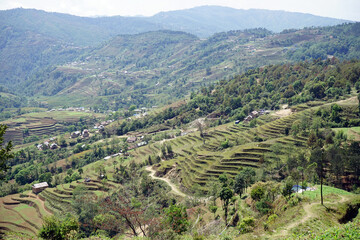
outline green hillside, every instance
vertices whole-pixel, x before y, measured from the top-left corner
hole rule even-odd
[[[178,240],[283,239],[359,239],[360,215],[360,23],[321,27],[308,27],[274,33],[256,24],[267,22],[268,28],[276,32],[273,14],[279,22],[278,28],[317,21],[321,25],[332,24],[333,20],[308,15],[276,11],[250,10],[246,11],[214,7],[201,7],[193,9],[163,13],[150,17],[136,17],[82,18],[64,14],[19,9],[0,12],[0,81],[0,239],[171,239]],[[226,31],[203,38],[209,31],[251,25],[252,29]]]
[[[92,130],[89,137],[70,138],[68,133],[51,140],[61,146],[56,149],[36,149],[35,144],[19,146],[12,159],[7,162],[12,167],[4,176],[6,181],[0,189],[2,205],[0,212],[8,216],[0,222],[1,229],[11,238],[13,232],[24,233],[25,237],[34,236],[41,231],[48,231],[43,223],[52,220],[43,216],[54,214],[56,221],[67,223],[73,218],[77,238],[95,235],[115,238],[121,236],[139,237],[143,234],[155,239],[159,236],[175,236],[185,239],[200,236],[206,239],[218,239],[220,232],[231,239],[248,239],[252,237],[263,239],[309,238],[323,234],[325,239],[339,232],[353,237],[358,227],[357,212],[360,206],[358,194],[359,178],[359,103],[359,60],[341,61],[330,59],[292,64],[272,65],[249,70],[245,73],[229,80],[224,80],[195,92],[185,101],[152,111],[139,118],[123,119],[133,115],[133,110],[112,113],[111,117],[122,116],[120,120],[111,123],[102,130]],[[65,118],[65,112],[29,113],[21,118],[9,120],[15,124],[26,123],[34,116],[53,116],[48,121]],[[51,186],[37,195],[29,193],[32,184],[43,181],[51,182]],[[303,193],[294,194],[290,190],[296,184],[313,188]],[[172,211],[181,211],[181,224],[173,225]],[[37,122],[30,131],[44,129],[47,125]],[[84,128],[84,118],[79,118],[80,123],[68,129]],[[265,109],[267,114],[257,115],[251,112]],[[138,136],[134,143],[126,140],[131,136]],[[253,117],[249,122],[243,119],[252,113]],[[182,35],[189,40],[193,41],[190,35]],[[174,40],[174,46],[180,44]]]
[[[166,12],[162,12],[153,16],[148,21],[159,24],[166,29],[175,30],[179,30],[191,33],[200,37],[205,38],[210,36],[215,33],[233,30],[241,30],[255,28],[264,28],[276,32],[280,32],[286,29],[298,29],[306,27],[311,27],[328,26],[340,24],[346,22],[346,20],[335,19],[320,17],[309,14],[298,13],[282,11],[273,11],[258,9],[251,9],[247,10],[216,6],[203,6],[190,9]]]
[[[242,31],[234,31],[216,34],[206,40],[200,40],[193,36],[185,33],[167,31],[151,32],[134,35],[121,35],[81,56],[78,60],[37,74],[23,82],[23,88],[27,95],[48,96],[36,100],[60,106],[67,104],[71,101],[81,104],[95,105],[100,108],[117,110],[122,107],[127,107],[133,104],[141,106],[163,105],[178,100],[203,86],[214,82],[232,77],[249,69],[270,64],[317,59],[325,59],[333,56],[341,60],[354,58],[359,55],[358,24],[349,24],[335,27],[307,29],[295,31],[287,31],[280,34],[274,34],[264,29],[257,29]],[[337,38],[330,37],[337,31]]]
[[[240,32],[238,31],[212,35],[222,31],[256,28],[265,28],[275,31],[280,31],[284,29],[332,25],[344,23],[344,20],[328,19],[305,14],[260,10],[240,10],[211,6],[158,14],[152,17],[110,17],[88,18],[56,13],[52,13],[31,9],[17,9],[0,11],[0,65],[0,84],[8,88],[12,93],[32,95],[54,95],[62,91],[72,93],[73,90],[66,89],[78,81],[80,86],[87,85],[89,81],[93,83],[91,89],[79,90],[86,94],[99,95],[118,95],[124,86],[117,81],[112,80],[104,86],[95,79],[106,70],[108,77],[117,72],[132,70],[134,66],[142,70],[129,78],[136,79],[141,78],[138,86],[134,86],[133,98],[140,98],[139,90],[147,101],[156,104],[173,101],[162,96],[152,100],[154,86],[158,77],[163,87],[172,89],[176,86],[177,91],[175,95],[177,99],[189,93],[187,89],[196,89],[203,80],[212,82],[245,70],[251,67],[302,59],[325,57],[330,54],[346,59],[358,56],[358,49],[350,47],[359,45],[356,39],[349,40],[353,35],[353,31],[348,31],[344,38],[338,40],[330,39],[331,30],[295,32],[295,37],[290,34],[278,36],[262,30]],[[182,41],[182,48],[160,47],[163,43],[170,44],[162,38],[162,33],[127,36],[123,36],[131,46],[117,45],[116,40],[110,40],[120,34],[134,34],[165,29],[188,32],[195,35],[208,38],[204,41],[198,40],[191,43],[179,36],[171,36],[169,40]],[[82,72],[65,80],[59,80],[51,74],[59,68],[74,63],[83,64],[88,74]],[[319,53],[315,46],[302,55],[295,51],[302,41],[310,41],[309,45],[318,44],[329,45],[326,50]],[[102,101],[116,102],[129,97],[120,95],[115,98],[83,99],[75,103],[90,102],[95,105]],[[108,56],[103,54],[101,48],[109,43],[120,48]],[[121,60],[120,53],[124,53],[136,46],[138,54],[125,60]],[[152,42],[152,49],[158,49],[153,53],[148,51],[142,52],[143,47],[137,47],[145,42]],[[95,53],[101,61],[88,64],[88,57]],[[176,79],[186,85],[185,89],[178,84],[172,82]],[[57,104],[64,99],[58,99],[49,102]],[[68,99],[75,101],[76,93]],[[166,89],[160,89],[161,93],[168,93]],[[104,90],[114,86],[114,91]],[[283,43],[284,38],[291,38]],[[155,83],[150,84],[150,77]],[[354,25],[354,32],[358,27]],[[41,81],[41,84],[32,84]],[[159,60],[160,64],[154,65]],[[150,92],[148,97],[145,92]],[[50,83],[46,80],[50,77]],[[101,86],[100,92],[97,86]],[[343,31],[340,26],[339,32]]]

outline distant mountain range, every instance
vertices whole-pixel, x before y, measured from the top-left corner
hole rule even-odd
[[[17,9],[0,11],[0,92],[22,96],[46,96],[45,102],[57,95],[56,104],[62,104],[72,96],[71,103],[96,103],[98,99],[106,99],[116,104],[115,108],[126,105],[131,102],[138,105],[152,98],[153,104],[165,103],[173,98],[180,98],[203,85],[240,73],[250,68],[271,64],[309,59],[326,58],[330,54],[342,59],[358,58],[360,50],[359,32],[360,24],[345,24],[332,27],[292,30],[296,28],[341,24],[347,21],[315,16],[307,14],[265,10],[240,10],[224,7],[206,6],[191,9],[160,13],[150,17],[106,17],[90,18],[30,9]],[[109,104],[104,100],[102,104]]]
[[[275,32],[279,32],[285,29],[297,29],[314,26],[329,26],[351,21],[316,16],[309,14],[280,11],[264,10],[253,9],[247,10],[243,10],[217,6],[204,6],[190,9],[166,12],[162,12],[151,17],[123,17],[119,16],[109,17],[80,17],[66,14],[56,13],[51,13],[39,10],[18,8],[10,10],[0,11],[0,26],[2,30],[5,27],[12,27],[18,30],[34,32],[49,37],[82,46],[95,45],[112,37],[121,34],[133,34],[150,31],[159,30],[165,30],[182,31],[193,34],[201,38],[206,38],[218,32],[222,32],[232,30],[241,30],[253,28],[265,28]]]

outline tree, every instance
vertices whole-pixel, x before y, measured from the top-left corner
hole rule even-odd
[[[195,125],[198,129],[199,133],[200,131],[200,136],[203,140],[203,144],[205,145],[205,133],[206,125],[205,121],[206,120],[202,121],[198,119],[198,120],[195,121]]]
[[[218,183],[220,182],[215,180],[217,179],[212,179],[212,180],[208,182],[206,186],[208,191],[207,191],[209,198],[211,198],[213,201],[213,205],[216,205],[216,200],[219,194],[219,191],[221,187],[221,183]]]
[[[241,198],[241,196],[244,191],[246,187],[245,177],[244,174],[240,173],[235,177],[234,188],[234,193],[241,195],[240,196]]]
[[[226,226],[227,224],[228,208],[230,201],[233,196],[233,191],[227,186],[223,186],[223,187],[220,192],[219,196],[223,203],[223,208],[225,212],[224,215],[225,221]]]
[[[324,155],[322,149],[321,149],[318,147],[317,147],[311,151],[310,160],[311,163],[315,163],[316,165],[316,173],[318,176],[320,180],[321,191],[321,205],[323,205],[323,180],[325,176],[324,175]]]
[[[47,182],[50,186],[52,181],[52,176],[50,172],[46,172],[48,173],[44,173],[39,176],[39,181],[42,182]]]
[[[214,205],[210,205],[212,206],[209,206],[209,210],[214,214],[214,218],[215,218],[215,214],[218,208],[218,207]]]
[[[289,180],[287,182],[286,180],[284,187],[282,191],[282,195],[288,200],[290,197],[292,193],[293,182]]]
[[[252,188],[251,193],[251,198],[256,201],[260,201],[264,196],[265,195],[265,191],[263,187],[260,185],[256,185],[256,186]]]
[[[360,92],[357,96],[358,102],[358,114],[360,117]]]
[[[249,168],[247,167],[240,171],[240,175],[241,174],[245,177],[243,177],[245,181],[245,189],[249,186],[255,182],[255,178],[256,174],[254,170],[255,169]]]
[[[7,165],[7,160],[8,160],[14,157],[15,156],[11,153],[12,147],[12,143],[10,140],[7,144],[3,145],[4,141],[4,137],[3,137],[7,128],[7,126],[2,124],[0,124],[0,179],[2,178],[4,174],[9,168]]]
[[[189,223],[187,217],[186,208],[182,206],[170,205],[171,206],[167,209],[165,211],[166,216],[166,220],[165,220],[176,233],[181,234],[186,231],[189,225]]]
[[[79,228],[79,224],[75,217],[69,215],[62,221],[61,221],[57,218],[54,216],[50,216],[45,218],[42,227],[39,232],[38,236],[44,239],[59,240],[68,239],[72,239],[74,238],[70,235],[75,235]],[[70,233],[73,232],[73,234]]]
[[[208,76],[212,74],[211,68],[209,67],[207,67],[206,70],[206,76]]]

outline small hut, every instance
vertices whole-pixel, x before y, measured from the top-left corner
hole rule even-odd
[[[38,183],[33,185],[32,188],[33,193],[37,194],[38,193],[39,193],[49,186],[47,182],[41,182],[43,183]]]

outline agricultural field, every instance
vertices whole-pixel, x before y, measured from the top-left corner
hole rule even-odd
[[[69,124],[76,123],[82,118],[86,121],[96,119],[100,119],[104,118],[104,114],[95,113],[91,113],[71,111],[41,111],[39,112],[35,112],[24,114],[8,120],[0,122],[2,124],[6,124],[8,127],[7,131],[5,135],[5,141],[11,140],[14,144],[18,145],[23,143],[25,137],[33,136],[37,136],[41,138],[45,136],[55,136],[66,131],[64,124],[65,123]]]

